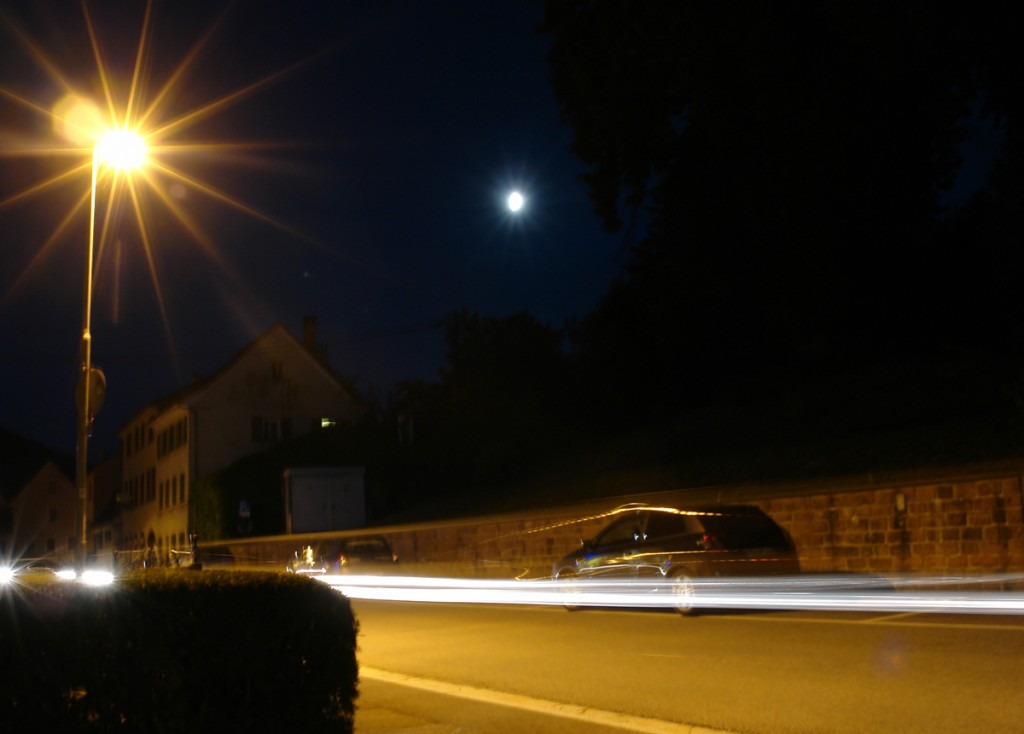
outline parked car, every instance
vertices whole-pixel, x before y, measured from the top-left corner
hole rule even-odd
[[[343,572],[353,572],[372,573],[385,572],[398,562],[398,557],[385,537],[374,535],[349,538],[340,541],[337,559],[339,570]]]
[[[52,575],[62,578],[73,578],[77,575],[71,562],[61,562],[48,557],[34,558],[22,558],[7,562],[0,558],[0,582],[7,583],[11,581],[17,576],[44,575],[48,576]]]
[[[615,509],[614,519],[591,540],[582,542],[579,549],[565,556],[553,566],[553,578],[581,584],[567,586],[569,590],[580,590],[582,583],[594,579],[612,580],[637,579],[639,583],[650,582],[650,588],[670,588],[678,595],[677,610],[687,615],[694,612],[695,579],[735,576],[789,575],[800,573],[795,546],[788,534],[759,508],[751,506],[725,506],[685,509],[639,505],[629,505]]]
[[[290,573],[303,574],[325,574],[328,570],[328,565],[323,556],[315,551],[310,545],[295,551],[293,557],[286,566],[286,571]]]

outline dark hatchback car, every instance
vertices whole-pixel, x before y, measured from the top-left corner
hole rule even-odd
[[[398,562],[398,557],[384,536],[363,536],[341,540],[339,545],[337,557],[338,569],[345,572],[379,573],[387,570]]]
[[[754,577],[798,574],[799,566],[796,550],[789,535],[759,508],[751,506],[722,506],[688,509],[630,505],[614,510],[615,519],[592,540],[583,542],[580,548],[561,559],[553,566],[553,576],[562,581],[583,582],[592,579],[615,581],[627,579],[650,582],[652,588],[671,588],[677,595],[676,610],[686,614],[694,612],[695,579],[740,576]]]

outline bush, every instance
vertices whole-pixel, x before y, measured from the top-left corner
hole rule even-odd
[[[0,598],[0,731],[123,732],[162,732],[244,731],[249,733],[293,731],[312,732],[352,732],[357,678],[355,621],[346,597],[316,581],[284,574],[213,571],[152,571],[119,579],[114,587],[95,589],[69,583],[7,587]]]

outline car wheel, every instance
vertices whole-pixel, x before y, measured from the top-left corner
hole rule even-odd
[[[581,607],[577,604],[572,603],[571,599],[579,595],[580,591],[579,584],[579,580],[576,573],[570,569],[563,569],[556,574],[556,580],[560,582],[560,587],[567,600],[563,604],[564,608],[570,611],[578,611]]]
[[[694,603],[695,591],[695,585],[691,576],[686,571],[679,571],[672,574],[670,579],[671,583],[671,590],[675,596],[675,601],[673,606],[676,611],[685,616],[692,616],[697,614],[697,608]]]

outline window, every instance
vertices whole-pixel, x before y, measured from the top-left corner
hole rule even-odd
[[[599,547],[602,546],[611,545],[635,540],[638,532],[637,527],[637,519],[633,514],[622,518],[611,525],[595,539],[594,545]]]
[[[658,540],[668,537],[681,535],[702,533],[702,527],[695,516],[661,512],[651,512],[648,517],[646,529],[646,536],[648,540]]]
[[[187,418],[183,418],[175,423],[165,428],[157,435],[158,457],[161,457],[187,444],[187,433],[188,423]]]
[[[52,524],[57,522],[57,518],[58,514],[57,508],[51,507],[49,510],[49,522]]]
[[[713,535],[727,547],[735,549],[776,548],[786,548],[790,543],[783,530],[767,517],[759,515],[721,515],[702,518],[704,526],[709,534]]]
[[[291,423],[289,419],[253,417],[251,422],[252,436],[253,443],[271,443],[287,439],[291,437]]]

